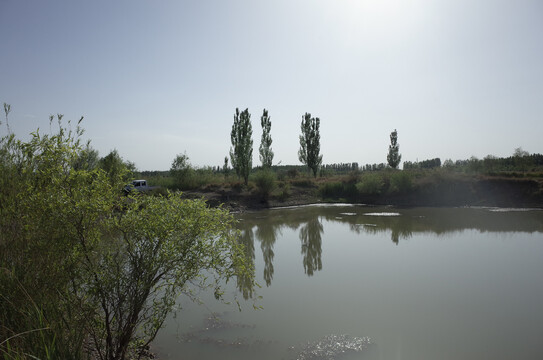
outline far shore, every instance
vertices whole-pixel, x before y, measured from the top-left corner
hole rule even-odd
[[[471,178],[453,180],[447,179],[443,181],[417,187],[408,192],[397,194],[390,193],[382,194],[347,196],[333,196],[323,197],[319,190],[319,183],[314,183],[310,186],[291,186],[288,197],[282,197],[272,193],[266,200],[258,192],[245,189],[235,190],[218,186],[183,192],[187,198],[204,198],[213,207],[222,206],[233,212],[251,211],[284,207],[326,203],[352,203],[368,205],[387,205],[405,207],[417,207],[421,206],[436,207],[480,206],[499,207],[526,208],[543,208],[543,181],[539,179],[517,179],[499,178],[481,179]]]

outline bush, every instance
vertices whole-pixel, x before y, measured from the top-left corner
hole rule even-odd
[[[305,179],[299,179],[291,181],[291,184],[295,186],[308,188],[312,186],[313,185],[313,181],[311,179],[307,179],[307,178]]]
[[[408,172],[404,171],[398,171],[393,174],[390,178],[390,182],[389,191],[391,193],[405,193],[411,191],[413,185],[411,176]]]
[[[178,296],[186,292],[188,284],[214,288],[217,299],[222,299],[222,285],[235,276],[249,279],[244,284],[253,288],[254,270],[238,240],[239,233],[233,229],[234,219],[225,209],[210,209],[204,200],[185,200],[178,193],[165,196],[120,196],[120,190],[125,184],[125,171],[107,173],[101,169],[77,168],[73,166],[82,151],[79,140],[82,130],[78,127],[76,133],[62,129],[55,135],[33,134],[27,143],[12,137],[0,137],[0,274],[0,355],[2,359],[67,359],[98,358],[108,360],[122,360],[128,357],[127,350],[139,344],[147,344],[153,340],[169,312],[173,310]],[[199,277],[204,272],[211,276]]]
[[[196,177],[195,171],[191,164],[187,155],[185,154],[178,154],[172,163],[170,171],[170,175],[174,178],[174,185],[177,189],[181,190],[185,190],[192,189],[196,187]]]
[[[281,201],[285,201],[290,195],[290,184],[285,182],[281,182],[279,186],[281,190],[279,197]]]
[[[289,178],[293,179],[297,177],[298,177],[299,172],[298,171],[296,168],[292,168],[287,171],[287,176],[288,174]]]
[[[276,176],[274,172],[270,170],[259,170],[254,177],[254,181],[259,192],[264,200],[268,200],[269,196],[276,186]]]
[[[328,182],[320,186],[319,191],[320,195],[324,198],[339,198],[343,196],[344,194],[344,184],[341,182]]]
[[[367,195],[371,195],[380,194],[383,190],[385,184],[382,175],[377,173],[368,173],[361,177],[363,178],[356,184],[356,188],[360,194]]]

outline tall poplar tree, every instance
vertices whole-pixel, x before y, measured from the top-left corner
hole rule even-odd
[[[389,166],[395,169],[399,166],[401,159],[401,155],[399,152],[399,145],[397,141],[398,137],[397,130],[395,129],[390,135],[390,139],[391,143],[389,146],[389,151],[387,157],[387,161]]]
[[[268,169],[271,168],[274,154],[271,148],[272,140],[270,132],[271,132],[271,122],[270,118],[266,109],[264,109],[261,118],[262,133],[261,142],[259,150],[260,156],[260,160],[264,169]]]
[[[241,114],[237,107],[234,117],[234,121],[231,133],[231,140],[232,146],[230,150],[230,157],[232,166],[239,178],[243,178],[245,185],[247,185],[250,171],[252,168],[252,154],[253,148],[252,131],[252,127],[250,119],[250,114],[246,108]]]
[[[302,134],[300,136],[300,148],[298,152],[299,161],[308,166],[309,169],[313,171],[314,176],[316,177],[318,170],[322,163],[322,155],[320,155],[320,135],[319,130],[320,122],[320,118],[312,118],[310,113],[306,113],[302,118],[301,129]]]

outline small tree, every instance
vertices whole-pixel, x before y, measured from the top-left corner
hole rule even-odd
[[[119,154],[117,150],[112,150],[109,154],[99,160],[98,165],[101,169],[105,171],[112,182],[118,177],[122,176],[124,181],[128,181],[132,174],[136,169],[134,163],[128,161],[124,161]]]
[[[530,163],[529,154],[528,152],[522,149],[522,147],[517,147],[519,148],[515,148],[513,155],[513,160],[515,165],[515,169],[521,171],[527,171],[529,163]]]
[[[99,155],[98,151],[92,148],[89,141],[86,145],[86,147],[81,149],[73,165],[74,169],[79,170],[91,170],[96,169],[99,165]]]
[[[6,123],[8,134],[12,133],[10,131],[10,129],[8,120],[8,116],[11,110],[11,105],[4,102],[3,104],[4,108]],[[0,123],[1,125],[1,121]]]
[[[276,175],[272,170],[268,169],[261,169],[255,174],[254,181],[262,197],[262,200],[267,201],[270,195],[275,188],[276,184]]]
[[[260,160],[264,169],[268,169],[271,168],[274,154],[271,148],[272,140],[270,133],[271,129],[271,122],[270,118],[266,109],[264,109],[261,119],[262,133],[261,142],[259,150],[260,156]]]
[[[228,165],[228,158],[226,155],[224,159],[224,164],[222,170],[222,171],[224,175],[225,180],[227,179],[229,170]]]
[[[174,178],[175,184],[178,189],[185,190],[189,189],[194,186],[194,169],[190,163],[189,158],[186,154],[178,154],[173,161],[170,170],[170,175]]]
[[[398,168],[399,165],[401,161],[401,156],[399,152],[399,145],[397,142],[397,138],[398,136],[396,128],[392,133],[391,131],[390,137],[391,145],[389,145],[389,151],[387,157],[387,161],[389,166],[395,169]]]
[[[513,157],[519,157],[517,158],[525,157],[529,156],[529,153],[526,151],[521,148],[523,147],[519,147],[514,149]]]
[[[309,169],[313,171],[314,177],[316,177],[318,170],[322,163],[322,155],[320,155],[320,135],[319,130],[320,122],[320,118],[312,118],[310,113],[306,113],[302,118],[301,129],[302,134],[299,136],[300,144],[300,148],[298,152],[299,161],[306,165]]]
[[[235,170],[239,178],[243,178],[245,185],[247,185],[250,171],[252,168],[252,154],[253,148],[252,131],[252,127],[250,119],[250,115],[247,109],[240,113],[238,108],[236,108],[236,112],[234,116],[234,121],[231,133],[231,140],[232,146],[230,150],[230,157],[232,166]]]

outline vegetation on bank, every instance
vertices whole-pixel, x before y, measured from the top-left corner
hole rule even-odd
[[[158,185],[165,189],[182,189],[197,196],[205,196],[215,204],[226,203],[238,203],[244,207],[257,208],[272,206],[281,206],[323,201],[360,202],[370,204],[378,204],[454,206],[473,205],[518,206],[543,206],[543,156],[533,154],[521,159],[512,158],[493,159],[493,163],[489,163],[488,159],[448,162],[444,165],[429,167],[413,166],[408,169],[397,170],[384,166],[365,165],[362,171],[352,164],[331,164],[322,166],[317,179],[308,174],[305,166],[274,166],[269,169],[252,169],[246,186],[233,173],[224,173],[224,169],[202,168],[191,168],[188,178],[176,178],[173,173],[166,171],[140,172],[137,176],[145,178],[154,185]],[[420,162],[424,164],[441,162],[433,160]]]
[[[453,161],[448,159],[443,162],[438,158],[414,162],[408,161],[403,162],[403,170],[399,170],[401,159],[398,130],[391,131],[386,163],[360,165],[356,162],[323,165],[323,156],[320,152],[320,119],[312,117],[308,112],[302,117],[299,154],[299,161],[306,166],[288,166],[272,165],[273,158],[270,116],[265,108],[261,117],[262,137],[259,149],[261,166],[252,168],[252,128],[248,108],[241,113],[236,109],[231,135],[232,145],[230,158],[233,169],[229,169],[227,156],[223,166],[198,168],[191,166],[187,155],[178,155],[170,171],[141,172],[138,176],[147,178],[153,184],[174,190],[190,190],[208,194],[206,198],[215,197],[215,203],[237,201],[242,201],[250,206],[260,207],[269,202],[273,205],[304,203],[314,201],[362,201],[367,203],[416,205],[420,204],[451,205],[492,202],[493,193],[480,194],[482,177],[500,179],[512,177],[538,179],[543,171],[543,155],[536,154],[531,155],[519,148],[509,158],[498,158],[490,155],[481,160],[475,158]],[[522,199],[517,199],[515,205],[525,201],[536,202],[540,193],[540,181],[534,191],[523,189]],[[450,191],[459,192],[455,200]],[[222,195],[217,200],[216,192]],[[508,191],[516,191],[509,186]],[[312,172],[314,179],[309,178]],[[178,161],[181,156],[183,161]]]
[[[65,128],[59,114],[59,132],[44,134],[36,131],[28,142],[20,140],[10,133],[0,139],[0,358],[5,360],[20,359],[84,359],[121,360],[134,357],[153,340],[181,294],[194,298],[192,291],[196,288],[211,288],[218,300],[223,299],[222,285],[230,279],[237,279],[245,294],[253,294],[254,272],[252,263],[248,261],[232,216],[223,208],[211,208],[202,200],[186,200],[177,193],[167,193],[162,196],[144,196],[136,193],[124,194],[122,190],[131,177],[130,166],[114,152],[100,160],[89,146],[80,143],[81,129],[78,124],[74,132]]]

